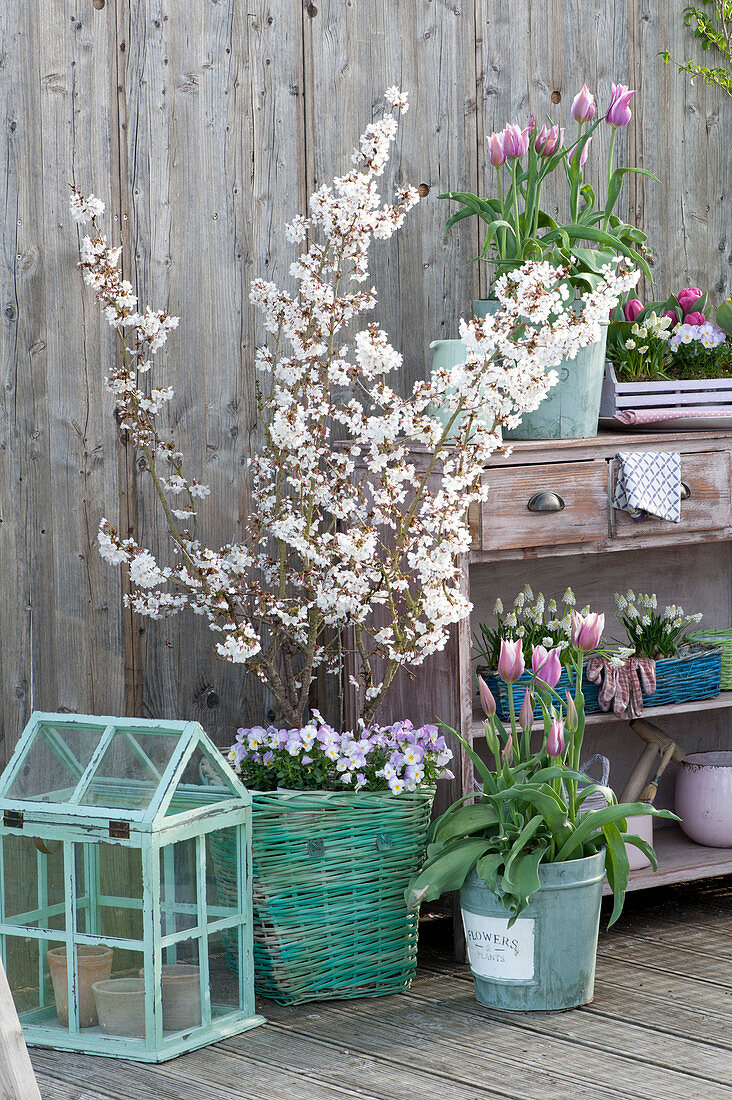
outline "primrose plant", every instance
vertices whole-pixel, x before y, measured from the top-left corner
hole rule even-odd
[[[599,647],[604,627],[604,615],[571,613],[571,673],[573,688],[562,700],[556,691],[567,651],[534,647],[531,662],[532,679],[517,717],[510,688],[526,671],[521,640],[501,642],[497,673],[509,686],[510,724],[507,729],[496,715],[496,701],[484,681],[480,680],[481,698],[486,715],[485,731],[490,763],[486,764],[466,742],[462,742],[483,785],[474,805],[458,801],[430,826],[426,862],[408,888],[408,903],[414,907],[445,892],[460,889],[472,869],[499,898],[514,922],[541,885],[539,872],[542,864],[585,858],[605,849],[607,878],[614,894],[613,923],[622,910],[629,871],[626,843],[637,847],[657,866],[654,849],[641,837],[627,832],[627,817],[641,814],[673,818],[669,811],[658,810],[649,803],[619,804],[612,790],[589,781],[579,772],[585,725],[582,666],[585,657]],[[585,810],[588,797],[601,791],[607,804],[601,809]],[[542,710],[541,729],[534,730],[534,713],[537,702]]]
[[[596,340],[612,306],[636,283],[637,272],[620,272],[610,263],[579,313],[571,309],[565,269],[531,262],[501,278],[496,288],[502,306],[494,318],[460,324],[467,350],[465,363],[435,372],[401,397],[398,377],[402,359],[377,323],[357,324],[378,303],[367,272],[371,242],[390,238],[419,199],[415,189],[401,186],[393,203],[382,204],[377,187],[408,100],[396,87],[385,94],[392,110],[364,131],[350,171],[311,195],[308,216],[296,215],[285,230],[288,241],[305,247],[290,269],[299,290],[293,295],[259,278],[251,284],[251,300],[261,312],[269,343],[257,349],[258,411],[264,446],[250,461],[253,505],[239,540],[214,549],[199,535],[197,511],[210,490],[187,472],[182,452],[161,426],[161,413],[174,397],[172,389],[152,378],[156,354],[178,321],[164,310],[140,312],[133,289],[120,272],[121,248],[109,244],[97,225],[104,205],[72,189],[71,210],[79,222],[91,220],[93,232],[81,242],[81,269],[106,317],[121,338],[122,354],[106,382],[117,402],[120,426],[144,460],[170,534],[171,557],[166,563],[104,518],[99,531],[100,550],[109,563],[127,568],[132,589],[126,601],[136,613],[156,619],[187,609],[207,617],[221,658],[242,665],[262,680],[274,698],[278,724],[302,729],[312,682],[320,669],[341,674],[346,657],[363,724],[369,727],[398,669],[418,665],[445,645],[450,626],[470,613],[460,585],[459,555],[470,549],[467,507],[488,497],[482,471],[490,455],[501,446],[500,427],[517,425],[523,413],[537,407],[557,378],[554,366]]]

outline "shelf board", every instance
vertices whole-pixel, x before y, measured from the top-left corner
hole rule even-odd
[[[732,873],[732,848],[717,848],[702,846],[689,839],[678,826],[655,829],[654,844],[658,859],[658,869],[655,873],[650,866],[629,873],[628,891],[644,889],[681,882],[703,879]],[[606,881],[603,888],[603,894],[610,894],[610,888]]]
[[[723,691],[718,695],[709,699],[672,704],[645,708],[643,717],[652,721],[655,717],[666,715],[670,716],[711,711],[732,708],[732,691]],[[627,718],[618,718],[611,712],[588,715],[586,719],[586,727],[603,724],[629,722]],[[473,738],[480,738],[484,737],[484,719],[481,712],[474,712],[473,719]],[[538,729],[543,728],[543,723],[535,722],[533,728]]]

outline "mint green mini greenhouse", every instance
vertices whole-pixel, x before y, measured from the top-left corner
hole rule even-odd
[[[252,948],[251,853],[251,797],[198,723],[34,713],[0,779],[0,941],[3,961],[27,1043],[155,1062],[164,1060],[264,1022],[254,1009]],[[222,902],[214,880],[213,850],[222,843],[236,851],[237,889]]]

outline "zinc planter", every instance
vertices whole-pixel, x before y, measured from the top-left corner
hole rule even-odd
[[[473,870],[459,893],[469,958],[477,1002],[492,1008],[522,1011],[545,1011],[566,1009],[589,1003],[593,998],[596,955],[605,864],[605,850],[589,857],[539,866],[541,886],[514,924],[508,928],[509,915],[498,898]]]
[[[94,983],[110,977],[114,951],[109,947],[80,945],[76,949],[78,968],[78,996],[79,1026],[83,1028],[95,1026],[98,1022],[96,1006],[92,987]],[[46,956],[53,985],[57,1014],[62,1024],[67,1027],[69,1022],[68,1000],[67,963],[66,946],[50,949]]]
[[[581,349],[574,360],[563,360],[556,369],[559,379],[536,410],[524,414],[520,424],[514,429],[504,429],[504,438],[517,440],[593,438],[597,435],[604,376],[607,326],[603,326],[600,341]],[[496,311],[499,304],[494,298],[473,301],[474,314],[480,319]]]
[[[675,802],[675,809],[681,820],[681,828],[688,837],[700,844],[712,847],[732,847],[732,750],[724,750],[690,754],[682,761],[677,774]]]

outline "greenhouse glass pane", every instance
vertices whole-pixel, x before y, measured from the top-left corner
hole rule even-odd
[[[4,891],[4,913],[6,922],[23,926],[48,928],[65,930],[65,887],[63,846],[59,841],[39,840],[25,834],[6,834],[2,839]]]
[[[119,729],[115,733],[111,742],[95,770],[90,783],[79,799],[81,805],[93,805],[124,809],[146,809],[158,790],[160,781],[180,739],[180,733],[173,735],[154,733],[144,733],[138,730]]]
[[[161,906],[162,935],[166,936],[198,926],[197,891],[197,843],[194,838],[165,846],[160,852]]]
[[[68,800],[90,760],[101,738],[104,727],[67,726],[45,722],[40,724],[33,741],[8,789],[3,796],[7,798],[64,802]]]
[[[5,966],[7,976],[16,1009],[24,1023],[26,1014],[33,1014],[33,1021],[58,1022],[56,1003],[48,959],[49,951],[65,952],[65,947],[60,941],[30,939],[7,935]],[[63,990],[59,995],[65,1005],[67,998]]]
[[[199,744],[192,754],[178,783],[166,812],[166,817],[227,799],[239,797],[234,774],[223,759],[217,760]]]

